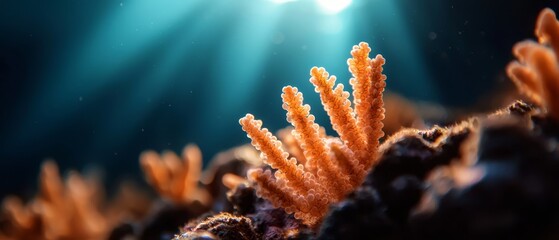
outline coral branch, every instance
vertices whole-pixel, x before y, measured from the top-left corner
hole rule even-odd
[[[384,114],[385,112],[383,98],[383,92],[386,86],[386,76],[382,73],[385,60],[382,55],[378,54],[371,62],[372,70],[372,77],[368,80],[372,82],[371,87],[370,94],[368,97],[367,102],[369,102],[366,115],[364,114],[365,118],[363,121],[368,122],[364,128],[367,138],[368,147],[367,150],[369,153],[378,151],[380,137],[384,137],[382,120],[384,119]],[[378,156],[374,155],[374,159],[369,157],[369,161],[377,161]],[[368,162],[367,166],[370,167],[372,163]]]
[[[507,73],[520,91],[536,104],[540,105],[546,109],[550,117],[559,122],[559,22],[556,18],[555,13],[550,9],[544,9],[540,14],[536,26],[535,33],[539,40],[540,44],[532,41],[524,41],[519,43],[514,46],[513,51],[518,60],[509,64],[507,68]]]
[[[293,136],[292,131],[293,133],[293,127],[287,127],[283,129],[282,129],[277,132],[278,137],[281,141],[282,142],[284,147],[289,154],[297,159],[299,163],[305,166],[307,161],[304,155],[304,151],[300,146],[300,144],[297,139]]]
[[[270,171],[263,171],[260,169],[255,169],[248,172],[249,179],[260,184],[257,190],[258,195],[267,197],[274,206],[284,208],[287,213],[295,213],[296,217],[303,220],[307,224],[311,224],[315,223],[322,218],[326,209],[327,205],[319,203],[320,199],[313,196],[299,196],[295,195],[291,192],[285,192],[283,185],[282,187],[283,182],[274,180]]]
[[[11,223],[8,234],[16,239],[104,239],[109,229],[109,219],[102,215],[98,208],[101,204],[98,198],[100,186],[97,182],[85,179],[75,172],[71,173],[64,183],[54,162],[47,161],[42,166],[40,176],[40,194],[31,202],[25,205],[18,199],[12,196],[4,200],[3,208]]]
[[[283,88],[282,99],[288,122],[295,126],[291,133],[284,130],[279,134],[286,143],[287,148],[298,160],[290,156],[282,147],[282,143],[265,128],[261,128],[263,123],[250,114],[240,119],[240,123],[256,149],[260,150],[265,163],[277,170],[273,177],[270,171],[263,172],[260,168],[249,173],[249,179],[257,184],[258,195],[269,200],[277,207],[281,207],[308,225],[316,226],[325,215],[330,204],[338,201],[362,183],[365,176],[378,158],[379,139],[383,136],[382,123],[384,116],[382,93],[385,87],[386,76],[381,73],[384,59],[380,54],[372,61],[368,56],[370,49],[366,43],[355,46],[352,52],[353,58],[348,60],[349,68],[355,77],[351,80],[357,111],[355,113],[348,98],[350,94],[343,90],[343,85],[339,84],[335,87],[335,76],[330,77],[324,68],[312,67],[310,81],[314,86],[330,119],[333,129],[338,133],[339,139],[326,136],[324,129],[315,123],[315,117],[310,112],[310,106],[303,103],[303,95],[294,87],[288,86]]]
[[[197,190],[197,185],[200,178],[201,173],[202,169],[202,154],[199,148],[195,145],[188,144],[183,150],[183,155],[185,159],[185,163],[184,166],[186,174],[184,177],[184,195],[190,195]]]
[[[235,174],[229,173],[227,173],[223,175],[222,180],[223,185],[224,185],[229,189],[233,189],[237,187],[238,185],[242,184],[247,183],[246,179],[242,177]]]
[[[556,16],[553,10],[548,8],[544,10],[543,9],[538,18],[535,31],[535,35],[537,36],[540,43],[543,44],[549,44],[554,51],[555,56],[559,56],[559,21],[557,21]]]
[[[543,104],[543,100],[541,95],[540,95],[543,91],[540,80],[538,79],[538,75],[530,68],[521,64],[518,62],[511,62],[507,67],[507,73],[510,77],[513,82],[517,87],[520,93],[523,94],[531,100],[534,104],[541,105]]]
[[[210,196],[206,190],[197,186],[202,168],[202,157],[199,148],[195,145],[188,145],[184,148],[182,159],[174,153],[166,150],[161,156],[153,151],[147,151],[142,153],[140,157],[141,166],[148,181],[160,195],[171,200],[176,204],[187,204],[194,201],[198,201],[203,204],[210,202]]]
[[[328,190],[333,191],[329,193],[331,198],[338,200],[344,196],[347,190],[351,188],[349,184],[347,176],[341,175],[337,167],[330,160],[328,154],[329,150],[324,140],[319,137],[319,128],[318,124],[314,123],[314,117],[310,112],[310,105],[303,105],[303,97],[302,93],[298,92],[297,88],[288,86],[283,89],[282,99],[284,103],[283,107],[287,112],[287,121],[291,123],[295,128],[293,134],[297,140],[301,143],[301,148],[304,149],[304,154],[307,161],[305,167],[319,179],[320,183],[324,185]]]
[[[383,96],[383,92],[386,85],[385,81],[387,77],[382,73],[385,60],[381,55],[377,55],[372,61],[368,56],[371,50],[367,43],[362,42],[357,46],[355,46],[351,52],[353,58],[348,59],[348,63],[349,69],[353,76],[350,82],[354,90],[353,93],[354,98],[355,110],[357,117],[357,123],[359,127],[365,134],[367,145],[366,152],[376,152],[379,145],[379,140],[384,134],[382,131],[383,126],[382,121],[384,119]],[[365,166],[370,167],[378,157],[374,156],[366,160]]]
[[[341,140],[345,142],[348,146],[358,157],[366,154],[366,143],[362,132],[358,130],[357,122],[355,120],[353,111],[351,108],[351,103],[348,99],[350,93],[343,91],[343,84],[338,84],[335,89],[333,89],[336,79],[334,75],[330,77],[327,71],[323,68],[312,67],[311,72],[311,77],[310,81],[315,85],[315,91],[320,94],[320,97],[325,110],[329,115],[333,129],[340,135]]]
[[[333,138],[329,140],[329,144],[331,151],[331,157],[333,161],[337,164],[344,175],[348,176],[352,187],[360,185],[363,180],[363,178],[367,173],[362,164],[360,164],[351,151],[338,139]]]
[[[256,149],[261,151],[265,162],[273,168],[277,170],[274,176],[278,179],[286,179],[287,186],[299,194],[303,194],[316,187],[316,186],[310,182],[315,182],[314,177],[311,176],[312,179],[307,180],[308,175],[306,176],[303,170],[303,166],[297,164],[297,160],[293,158],[288,159],[289,154],[281,148],[282,143],[265,128],[261,128],[262,122],[258,120],[255,120],[253,115],[249,114],[239,120],[243,129],[252,140],[252,144]]]

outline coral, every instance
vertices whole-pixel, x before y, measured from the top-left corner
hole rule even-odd
[[[26,206],[17,198],[11,197],[4,200],[3,207],[11,221],[11,225],[6,232],[8,236],[18,239],[43,239],[47,240],[54,239],[103,239],[109,230],[110,220],[103,215],[98,208],[100,207],[100,185],[95,181],[86,180],[76,172],[72,172],[64,183],[54,162],[48,161],[42,165],[40,177],[40,194]]]
[[[218,154],[205,172],[201,172],[201,152],[195,145],[185,147],[182,158],[171,152],[157,153],[150,150],[141,154],[140,161],[148,181],[160,196],[171,201],[159,201],[154,205],[133,187],[124,185],[112,204],[103,204],[104,193],[97,182],[73,172],[64,182],[53,162],[45,162],[40,177],[40,193],[26,205],[16,197],[6,198],[3,204],[4,215],[0,216],[0,239],[87,239],[194,239],[420,239],[557,239],[559,235],[559,146],[559,22],[551,10],[547,9],[540,14],[535,32],[540,42],[522,41],[513,48],[518,61],[509,64],[507,72],[522,93],[526,95],[531,102],[516,101],[504,108],[488,114],[482,114],[449,124],[441,123],[420,129],[406,128],[385,136],[383,131],[384,101],[395,101],[396,110],[414,109],[413,105],[397,99],[383,98],[386,76],[382,75],[384,58],[378,54],[373,60],[368,57],[371,50],[365,42],[355,46],[347,63],[352,74],[353,101],[349,101],[350,93],[322,68],[311,68],[311,80],[338,137],[327,136],[325,129],[316,124],[309,105],[303,104],[303,95],[296,87],[286,86],[281,95],[288,122],[293,126],[278,131],[279,140],[249,113],[239,121],[254,147],[246,145]],[[390,132],[404,125],[417,127],[420,114],[400,115],[396,111]]]
[[[145,164],[149,168],[144,168],[149,181],[161,183],[167,181],[171,185],[154,185],[155,189],[159,191],[161,198],[149,207],[150,213],[139,221],[131,221],[123,222],[111,231],[110,239],[125,239],[129,238],[140,239],[169,239],[175,234],[178,228],[209,211],[218,212],[234,211],[233,206],[227,199],[226,192],[230,189],[222,183],[227,179],[231,180],[226,182],[232,186],[246,181],[246,179],[239,179],[238,175],[246,175],[247,170],[262,163],[257,153],[251,145],[240,146],[220,153],[215,156],[205,171],[201,172],[200,166],[201,156],[198,148],[191,145],[184,150],[183,161],[177,165],[178,156],[169,152],[165,152],[161,156],[153,151],[146,151],[141,155],[141,159],[146,159],[146,155],[155,160],[140,160],[144,161],[156,161]],[[193,196],[185,196],[181,199],[178,193],[190,190],[184,188],[196,189],[210,195],[204,199],[197,199]],[[196,232],[187,234],[181,238],[192,238],[211,239],[213,235],[209,233]],[[190,183],[190,187],[174,183],[182,178],[185,182]],[[187,180],[188,169],[196,171]],[[188,167],[190,159],[195,161],[194,167]],[[152,180],[151,174],[164,181]],[[174,175],[178,170],[187,172]],[[173,190],[177,185],[179,189]],[[174,161],[167,164],[166,161]],[[181,178],[172,177],[177,175]],[[180,169],[174,168],[178,165]]]
[[[202,171],[202,157],[200,149],[195,145],[188,145],[183,149],[182,158],[170,151],[164,151],[161,155],[153,151],[145,151],[140,156],[140,160],[141,166],[148,181],[151,185],[159,194],[162,199],[167,201],[159,201],[152,208],[151,214],[141,223],[141,228],[135,232],[127,233],[129,235],[135,235],[140,239],[156,239],[168,235],[172,235],[179,226],[209,210],[212,204],[212,197],[208,191],[200,182]],[[120,229],[114,229],[115,236],[119,234]],[[125,230],[127,223],[119,227]]]
[[[200,149],[194,145],[187,145],[183,151],[182,160],[174,153],[170,151],[166,151],[160,155],[153,151],[146,151],[141,154],[140,159],[140,163],[148,181],[160,195],[170,200],[174,203],[179,205],[184,204],[188,204],[194,201],[198,201],[203,204],[209,204],[210,200],[210,196],[206,190],[198,186],[198,183],[202,168],[202,158]]]
[[[556,18],[555,13],[550,9],[544,9],[539,15],[535,30],[539,43],[528,40],[519,43],[514,46],[513,51],[518,60],[510,63],[507,68],[507,73],[516,85],[520,92],[526,95],[530,100],[546,109],[552,119],[559,122],[559,22]]]
[[[329,204],[340,200],[362,182],[367,172],[378,160],[377,150],[379,146],[379,139],[383,136],[382,123],[384,116],[382,93],[385,87],[386,76],[381,73],[385,60],[380,54],[373,59],[369,59],[370,47],[365,43],[361,43],[351,51],[353,58],[348,60],[349,69],[353,76],[350,82],[353,88],[355,110],[351,108],[351,103],[348,99],[350,94],[343,90],[343,84],[334,87],[336,78],[330,75],[322,68],[311,68],[311,82],[319,94],[323,105],[330,118],[333,128],[339,135],[339,139],[322,136],[319,125],[314,122],[315,118],[310,112],[310,105],[303,105],[303,95],[294,87],[288,86],[282,89],[283,108],[287,111],[287,120],[295,127],[291,133],[294,138],[288,146],[296,156],[305,156],[300,160],[292,157],[283,149],[280,141],[265,128],[261,128],[262,123],[249,114],[240,119],[240,123],[255,147],[262,152],[262,156],[265,162],[276,170],[273,177],[271,171],[254,170],[249,173],[249,178],[258,184],[258,193],[272,202],[275,206],[282,207],[289,213],[294,213],[295,217],[310,225],[316,225],[326,213]],[[292,148],[294,142],[298,144],[299,148]]]
[[[223,185],[230,189],[233,189],[242,184],[246,183],[246,179],[237,175],[230,173],[226,173],[228,174],[223,175],[222,180]]]
[[[301,145],[298,140],[292,135],[293,127],[287,127],[283,129],[282,129],[277,132],[278,137],[282,143],[286,151],[300,163],[300,164],[305,165],[307,160],[306,159],[304,155],[304,151],[301,147]],[[320,132],[321,136],[326,136],[325,132],[321,133]],[[326,131],[322,127],[321,130]]]

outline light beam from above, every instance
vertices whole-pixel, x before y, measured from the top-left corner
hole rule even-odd
[[[283,4],[291,2],[294,2],[298,0],[268,0],[271,2],[280,5],[278,4]]]
[[[350,6],[352,2],[352,0],[316,0],[316,2],[320,8],[322,12],[328,14],[333,14],[331,15],[337,14],[344,10]]]

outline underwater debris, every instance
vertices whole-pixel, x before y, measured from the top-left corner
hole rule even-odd
[[[258,194],[270,200],[275,206],[284,208],[288,213],[294,213],[296,218],[311,226],[316,225],[326,213],[329,205],[340,200],[362,182],[368,170],[376,163],[379,140],[383,135],[382,131],[384,114],[382,95],[385,85],[386,76],[382,74],[382,66],[386,62],[382,56],[378,54],[373,60],[368,57],[371,50],[367,43],[360,43],[351,50],[352,58],[348,60],[349,69],[353,76],[350,82],[353,88],[355,110],[351,108],[351,103],[348,99],[350,93],[343,91],[343,85],[339,84],[334,88],[336,78],[330,75],[322,68],[312,67],[310,80],[315,86],[315,91],[319,93],[323,105],[330,118],[334,130],[340,135],[339,139],[322,136],[318,124],[314,123],[314,115],[310,114],[310,105],[303,105],[303,95],[294,87],[288,86],[283,89],[283,107],[287,112],[287,120],[295,127],[291,133],[303,152],[304,160],[289,158],[289,154],[283,149],[280,141],[265,128],[261,128],[262,123],[249,114],[240,119],[240,123],[255,147],[262,152],[262,157],[266,163],[276,170],[273,177],[271,171],[256,169],[249,172],[249,178],[258,184]]]
[[[199,181],[202,169],[202,157],[200,149],[195,145],[188,145],[183,149],[182,160],[174,153],[170,151],[165,151],[160,155],[153,151],[147,151],[142,153],[140,157],[140,162],[148,181],[152,186],[161,196],[170,200],[175,204],[180,205],[188,204],[197,201],[204,205],[209,205],[211,200],[209,194],[205,189],[198,186]]]
[[[556,121],[559,121],[559,23],[553,10],[549,9],[543,9],[538,18],[535,30],[539,43],[529,40],[517,43],[513,48],[513,52],[519,61],[512,61],[507,67],[507,72],[509,76],[515,84],[520,92],[525,95],[536,104],[543,107],[549,112],[549,116]]]

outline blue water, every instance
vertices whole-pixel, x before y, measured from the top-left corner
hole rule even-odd
[[[64,169],[97,166],[106,170],[107,182],[128,176],[139,180],[138,154],[144,149],[165,149],[180,150],[186,143],[195,142],[201,147],[206,162],[218,151],[249,142],[237,124],[240,117],[249,111],[264,121],[265,126],[275,130],[287,125],[280,101],[281,87],[289,84],[297,86],[304,94],[320,124],[328,127],[328,120],[308,79],[311,66],[323,66],[349,88],[346,59],[352,46],[362,41],[369,42],[375,54],[382,53],[387,60],[388,89],[414,100],[430,101],[453,106],[469,106],[497,87],[508,84],[502,70],[511,57],[510,50],[512,43],[531,36],[535,17],[543,6],[558,5],[553,1],[464,1],[436,0],[416,1],[356,0],[346,9],[336,14],[323,14],[314,0],[302,0],[279,4],[266,0],[203,0],[67,1],[20,1],[0,4],[0,177],[11,180],[0,182],[0,196],[8,192],[25,193],[34,186],[39,163],[46,158],[54,158]]]

